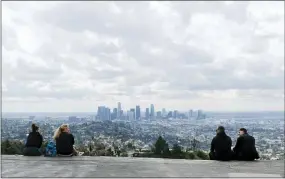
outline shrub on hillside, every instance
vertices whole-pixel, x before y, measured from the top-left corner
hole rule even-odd
[[[197,157],[200,159],[205,160],[209,160],[209,156],[204,152],[199,150],[200,151],[195,152]]]
[[[10,155],[14,155],[16,154],[21,155],[23,154],[24,144],[23,142],[17,140],[11,141],[7,139],[7,140],[1,142],[1,154]]]

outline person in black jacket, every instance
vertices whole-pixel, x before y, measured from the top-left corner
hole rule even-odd
[[[54,140],[56,141],[56,146],[57,154],[62,156],[66,156],[81,155],[83,154],[78,152],[74,149],[73,144],[74,146],[74,137],[70,132],[68,125],[64,124],[62,126],[57,129],[54,136]]]
[[[239,136],[237,139],[237,141],[235,146],[233,149],[234,155],[234,159],[237,160],[248,161],[252,161],[256,159],[259,159],[259,155],[255,147],[255,141],[254,137],[250,136],[245,128],[241,128],[239,131]]]
[[[43,139],[42,135],[38,132],[39,128],[39,127],[34,124],[32,124],[32,132],[30,132],[27,138],[27,139],[23,153],[26,156],[40,156],[42,155],[41,148],[43,140]]]
[[[216,129],[217,134],[213,139],[211,143],[211,147],[209,156],[210,158],[210,160],[214,160],[227,161],[231,160],[232,156],[231,145],[232,147],[232,141],[230,137],[226,135],[225,130],[226,129],[222,126],[219,126],[217,130]]]

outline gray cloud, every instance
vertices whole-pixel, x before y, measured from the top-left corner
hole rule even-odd
[[[38,3],[3,2],[3,70],[3,96],[7,104],[7,110],[13,110],[13,105],[8,106],[11,101],[21,104],[25,101],[35,101],[52,99],[94,101],[99,101],[105,104],[115,104],[114,100],[120,100],[130,107],[140,101],[154,101],[159,106],[174,104],[179,108],[189,108],[186,106],[203,105],[208,100],[222,98],[234,101],[242,106],[250,106],[249,102],[242,99],[254,99],[264,100],[268,107],[282,109],[285,103],[279,101],[277,105],[272,103],[273,99],[285,98],[281,94],[284,90],[284,46],[284,2],[271,3],[257,2],[129,2],[50,2],[42,4]],[[79,110],[89,109],[86,101]],[[225,105],[220,108],[232,109],[231,106]],[[67,103],[59,102],[59,106]],[[52,105],[48,101],[46,105]]]

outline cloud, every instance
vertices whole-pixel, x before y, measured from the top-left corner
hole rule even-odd
[[[284,110],[284,2],[153,2],[92,2],[3,2],[2,35],[2,73],[3,111],[95,111],[98,105],[116,106],[117,101],[121,101],[126,109],[140,103],[144,108],[153,102],[158,109],[164,107],[185,110],[191,108],[201,108],[207,110]]]

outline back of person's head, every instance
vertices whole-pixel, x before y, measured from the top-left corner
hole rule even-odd
[[[32,127],[32,132],[37,132],[39,128],[36,124],[32,124],[31,129]]]
[[[225,133],[225,128],[223,126],[219,126],[216,131],[218,134],[221,133]]]
[[[55,132],[53,138],[56,139],[60,136],[61,133],[67,131],[68,129],[68,125],[66,124],[64,124],[60,126]]]
[[[223,126],[219,126],[217,129],[217,131],[224,132],[225,132],[225,128]]]
[[[240,130],[238,130],[244,134],[247,134],[247,130],[244,128],[240,128]]]

